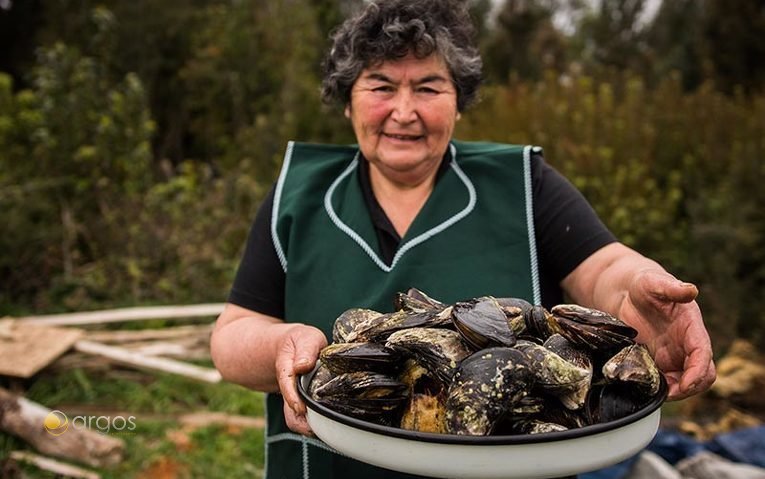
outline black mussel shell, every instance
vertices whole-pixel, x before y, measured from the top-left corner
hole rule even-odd
[[[431,328],[439,327],[447,325],[451,325],[452,320],[451,315],[451,307],[440,311],[433,310],[419,313],[403,311],[403,310],[383,315],[368,322],[359,324],[347,337],[347,342],[379,342],[383,341],[391,334],[397,331],[416,327]]]
[[[439,311],[444,309],[448,306],[430,297],[427,294],[415,288],[410,288],[406,293],[398,292],[394,298],[394,306],[396,310],[403,310],[411,312],[416,312]]]
[[[642,393],[635,387],[631,385],[619,384],[607,384],[597,386],[592,389],[586,405],[586,411],[589,423],[594,424],[603,423],[617,420],[637,412],[647,405],[650,402],[651,398]]]
[[[611,358],[603,365],[602,370],[603,376],[609,381],[619,381],[633,384],[644,391],[647,396],[652,397],[659,391],[661,374],[647,348],[641,344],[634,344],[624,348]]]
[[[513,348],[495,347],[482,350],[463,360],[447,392],[446,413],[448,432],[453,434],[472,435],[489,435],[498,422],[532,389],[534,378],[525,354]]]
[[[313,399],[329,408],[344,414],[358,418],[374,420],[381,416],[387,417],[402,406],[408,398],[409,389],[406,385],[391,377],[380,373],[365,371],[339,374],[313,390]]]
[[[493,297],[483,297],[468,301],[456,303],[453,308],[452,319],[455,326],[467,343],[471,345],[474,350],[478,351],[489,347],[500,346],[512,347],[516,341],[516,337],[509,325],[506,316]]]
[[[613,316],[606,312],[571,304],[562,304],[554,306],[551,310],[559,333],[578,346],[595,351],[607,351],[622,348],[634,343],[634,339],[637,335],[637,331]]]
[[[536,305],[524,313],[524,319],[527,334],[537,338],[542,341],[546,340],[550,336],[558,331],[558,327],[555,319],[549,311],[542,306]]]
[[[383,373],[394,373],[401,369],[401,356],[398,352],[379,343],[334,343],[324,347],[320,353],[321,363],[335,374],[358,371],[373,371]]]
[[[427,370],[430,375],[437,377],[446,384],[450,383],[455,372],[461,361],[472,353],[463,341],[461,335],[456,331],[440,328],[410,328],[395,332],[389,336],[386,344],[388,348],[399,351],[403,355],[413,359]]]
[[[332,333],[332,339],[334,343],[348,342],[348,336],[362,324],[365,328],[369,328],[371,323],[377,319],[384,317],[383,313],[368,309],[360,308],[353,308],[345,311],[335,320]]]

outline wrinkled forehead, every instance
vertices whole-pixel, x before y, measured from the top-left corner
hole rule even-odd
[[[399,58],[378,60],[364,67],[360,73],[356,80],[367,78],[371,75],[380,75],[398,77],[402,76],[418,78],[422,78],[426,77],[436,79],[440,77],[453,83],[453,78],[445,61],[442,56],[434,53],[428,56],[419,57],[411,53],[403,57]]]

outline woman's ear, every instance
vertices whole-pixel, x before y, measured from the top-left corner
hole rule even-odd
[[[461,113],[458,111],[456,114],[456,119],[458,122],[461,118]]]
[[[349,119],[351,118],[351,113],[350,104],[348,104],[345,106],[344,113],[345,117]]]

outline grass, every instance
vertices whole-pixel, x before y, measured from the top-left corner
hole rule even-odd
[[[150,374],[112,368],[101,371],[75,369],[53,374],[41,374],[27,386],[26,397],[47,407],[78,415],[82,409],[96,411],[98,415],[135,414],[135,431],[109,433],[125,441],[125,459],[115,468],[96,470],[104,478],[194,478],[199,477],[254,478],[261,477],[264,460],[263,429],[213,425],[193,429],[179,424],[178,417],[183,414],[202,411],[221,412],[234,415],[263,416],[263,395],[229,383],[206,384],[167,374]],[[57,476],[30,466],[9,464],[5,460],[10,452],[16,450],[35,451],[20,439],[0,433],[0,477],[52,478]]]

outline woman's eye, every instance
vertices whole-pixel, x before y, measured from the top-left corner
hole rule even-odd
[[[379,86],[373,88],[372,91],[376,92],[380,92],[384,93],[391,92],[393,91],[393,87],[389,86]]]
[[[430,87],[420,87],[417,92],[429,94],[434,94],[439,92],[435,89]]]

